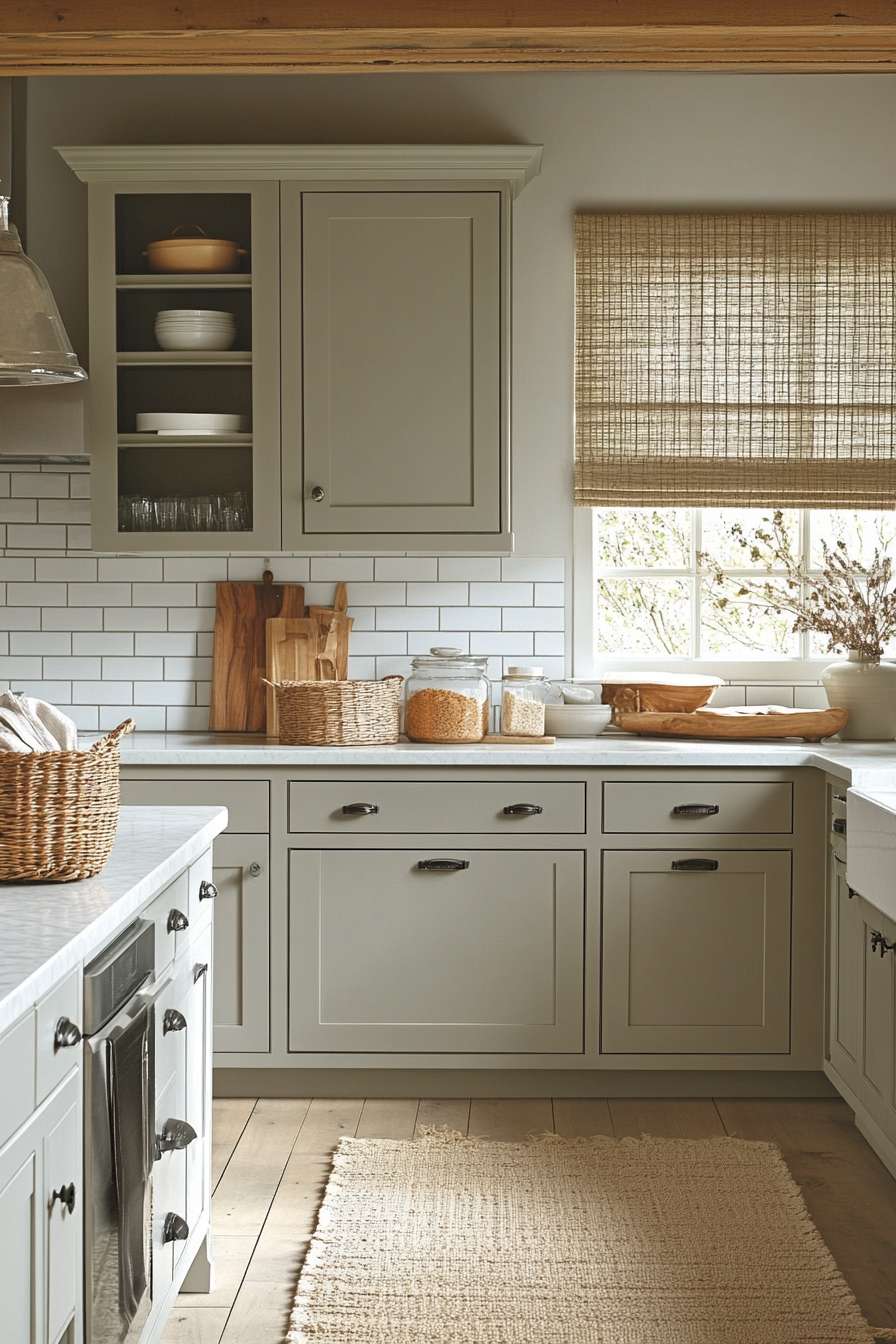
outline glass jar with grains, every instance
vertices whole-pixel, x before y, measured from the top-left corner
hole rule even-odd
[[[405,716],[405,732],[410,741],[436,743],[460,743],[481,741],[487,732],[489,723],[489,683],[485,673],[488,658],[471,656],[453,648],[432,648],[429,655],[421,655],[412,660],[413,671],[408,680]]]
[[[540,737],[544,735],[545,703],[550,691],[550,681],[544,677],[542,667],[513,666],[508,668],[503,679],[501,734],[507,736]]]

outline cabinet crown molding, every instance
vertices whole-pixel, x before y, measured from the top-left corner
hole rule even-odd
[[[213,180],[224,176],[255,180],[373,181],[404,180],[413,183],[427,180],[496,181],[507,183],[514,198],[541,171],[542,145],[205,145],[71,146],[55,147],[82,182]]]

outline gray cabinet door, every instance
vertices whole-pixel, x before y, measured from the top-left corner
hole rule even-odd
[[[896,962],[892,948],[896,941],[896,925],[861,897],[857,897],[861,927],[862,955],[862,1019],[860,1099],[875,1122],[892,1141],[896,1141],[896,1059],[893,1054],[896,1043]]]
[[[604,851],[601,1053],[696,1054],[788,1053],[790,1046],[791,853],[787,851]],[[708,871],[675,870],[672,863],[695,859],[717,864]]]
[[[581,1052],[583,1048],[583,855],[577,852],[460,850],[441,845],[391,850],[292,850],[290,854],[289,1007],[289,1046],[292,1051]],[[417,864],[432,859],[469,862],[457,871],[422,871]]]
[[[223,834],[215,840],[213,877],[219,893],[215,903],[213,1000],[214,1046],[216,1052],[264,1052],[268,1050],[270,1010],[269,991],[270,938],[268,837]]]
[[[370,537],[394,534],[499,534],[506,525],[502,495],[506,431],[502,265],[502,196],[499,191],[302,192],[302,333],[292,332],[298,294],[289,290],[296,259],[284,256],[285,507],[284,544],[296,544],[302,535],[351,534]],[[299,370],[288,365],[301,342],[302,362],[304,480],[297,483],[295,450]],[[297,231],[284,223],[283,252],[298,247]]]
[[[859,1095],[863,1028],[862,994],[864,953],[863,948],[864,924],[860,909],[860,899],[847,884],[844,862],[832,855],[831,861],[830,914],[830,959],[831,969],[829,1011],[829,1045],[831,1065],[855,1095]]]

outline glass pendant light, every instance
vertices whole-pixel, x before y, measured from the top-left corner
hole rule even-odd
[[[43,385],[82,381],[87,377],[72,349],[49,285],[39,268],[25,256],[16,228],[8,223],[8,198],[0,196],[0,387]]]

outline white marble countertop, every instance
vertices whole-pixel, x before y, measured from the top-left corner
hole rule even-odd
[[[65,883],[0,883],[0,1033],[6,1030],[74,966],[97,951],[124,923],[206,849],[227,824],[227,810],[219,807],[121,807],[116,843],[106,867],[95,878]]]
[[[609,766],[716,767],[816,766],[857,787],[896,788],[896,742],[841,743],[834,739],[818,744],[793,739],[777,742],[717,742],[671,738],[642,738],[610,730],[593,739],[558,739],[554,745],[525,747],[483,743],[466,746],[440,746],[402,741],[392,746],[337,747],[308,747],[282,746],[261,736],[202,733],[136,733],[122,741],[122,764],[154,766],[371,766],[520,766],[555,767]]]

